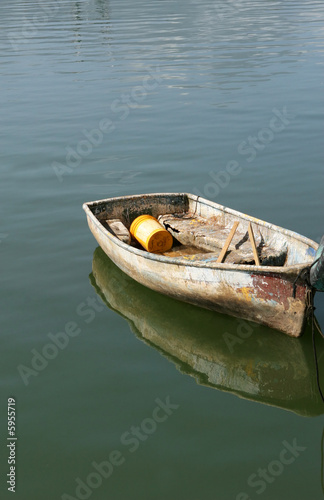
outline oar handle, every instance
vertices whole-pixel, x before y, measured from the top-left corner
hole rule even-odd
[[[218,263],[222,263],[227,251],[230,244],[233,238],[239,223],[237,220],[236,222],[234,222],[233,226],[227,238],[219,256],[216,262]]]
[[[260,262],[256,246],[255,239],[251,222],[250,222],[248,227],[248,231],[251,243],[252,246],[255,263],[258,266],[260,266]]]

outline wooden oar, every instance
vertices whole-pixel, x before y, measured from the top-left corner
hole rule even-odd
[[[260,266],[260,263],[258,254],[255,241],[253,230],[251,222],[250,222],[248,227],[248,231],[251,243],[252,246],[255,263],[258,266]]]
[[[218,263],[222,263],[223,260],[230,244],[233,238],[237,228],[239,224],[240,223],[236,221],[233,226],[227,238],[219,256],[216,262]]]

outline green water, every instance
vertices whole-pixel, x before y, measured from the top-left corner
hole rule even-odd
[[[322,499],[322,455],[323,409],[316,386],[310,331],[296,341],[265,328],[239,324],[237,320],[182,304],[147,290],[123,275],[101,252],[88,229],[81,206],[83,202],[118,195],[155,192],[191,192],[303,234],[319,242],[323,232],[323,38],[324,3],[317,1],[215,1],[73,0],[40,1],[14,0],[0,3],[1,201],[0,251],[1,261],[1,314],[0,499],[14,496],[8,489],[7,400],[14,397],[17,420],[15,456],[17,500],[111,499],[116,500],[185,500]],[[324,341],[317,337],[320,377],[324,387]],[[324,326],[324,297],[316,295],[317,319]]]

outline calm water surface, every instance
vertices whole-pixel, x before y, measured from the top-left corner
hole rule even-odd
[[[17,478],[15,499],[44,499],[185,500],[322,499],[322,452],[323,410],[316,387],[310,332],[296,342],[263,327],[243,326],[236,320],[181,304],[144,289],[118,271],[98,248],[89,231],[81,207],[83,201],[136,193],[188,191],[296,231],[318,241],[323,233],[323,93],[324,5],[321,1],[281,0],[214,1],[72,0],[40,1],[16,0],[0,2],[1,122],[1,223],[0,232],[1,276],[1,401],[0,498],[11,498],[7,488],[7,397],[16,397],[17,423]],[[324,326],[324,299],[318,294],[316,301],[318,321]],[[318,337],[319,363],[324,386],[324,344]]]

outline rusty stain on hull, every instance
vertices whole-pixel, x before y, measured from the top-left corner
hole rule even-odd
[[[83,205],[91,231],[101,247],[119,268],[138,282],[156,291],[183,301],[269,326],[294,337],[301,336],[305,320],[305,287],[302,282],[297,285],[296,299],[292,297],[293,283],[301,269],[312,262],[318,246],[315,242],[293,232],[254,218],[193,195],[178,192],[177,194],[154,194],[114,198],[87,203]],[[238,220],[243,232],[247,230],[249,222],[253,222],[256,234],[265,242],[272,252],[280,252],[281,248],[286,248],[285,264],[281,266],[256,265],[229,263],[217,263],[217,248],[210,248],[210,253],[201,252],[199,258],[192,258],[192,254],[175,256],[151,254],[121,241],[108,230],[105,221],[110,218],[119,218],[126,227],[138,216],[147,213],[157,217],[169,214],[195,214],[208,222],[213,217],[225,227],[231,227],[234,221]]]

